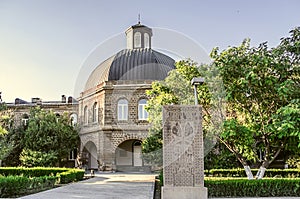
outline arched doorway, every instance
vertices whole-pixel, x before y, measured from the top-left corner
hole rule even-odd
[[[134,167],[135,168],[139,169],[144,166],[142,155],[141,141],[139,140],[131,139],[133,140],[127,140],[121,143],[117,148],[115,152],[116,162],[116,166],[118,171],[119,170],[134,171]]]
[[[139,141],[135,141],[133,144],[133,166],[143,166],[142,153],[141,142]]]
[[[82,151],[82,166],[88,169],[98,169],[97,154],[97,149],[95,144],[91,141],[90,141],[86,143]]]

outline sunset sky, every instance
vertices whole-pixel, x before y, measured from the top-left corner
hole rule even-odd
[[[246,38],[251,38],[251,46],[256,46],[260,43],[268,41],[270,47],[274,47],[279,43],[281,38],[289,35],[289,31],[300,24],[300,1],[296,0],[250,0],[195,0],[191,1],[157,0],[146,1],[142,0],[133,0],[123,1],[111,0],[107,1],[101,0],[0,0],[0,91],[5,102],[13,102],[16,97],[29,101],[34,97],[39,97],[45,100],[59,100],[61,95],[74,96],[78,95],[79,91],[75,89],[77,83],[83,88],[84,80],[96,65],[112,54],[125,47],[125,31],[128,27],[137,23],[139,14],[141,14],[141,23],[155,29],[158,38],[153,35],[154,48],[171,52],[183,57],[193,57],[192,53],[206,53],[206,57],[213,48],[218,46],[222,51],[229,46],[237,46]],[[191,45],[190,51],[182,51],[184,44]],[[193,46],[193,42],[204,50],[199,52]],[[171,47],[172,42],[178,47]],[[162,40],[166,40],[165,44]]]

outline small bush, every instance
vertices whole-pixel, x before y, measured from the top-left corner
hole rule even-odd
[[[60,178],[60,183],[63,184],[64,184],[77,181],[82,180],[84,176],[84,172],[83,170],[73,169],[71,170],[69,170],[58,174],[59,180]]]

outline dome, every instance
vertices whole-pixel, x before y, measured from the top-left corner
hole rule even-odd
[[[101,83],[106,81],[117,80],[162,80],[166,78],[169,71],[175,68],[174,61],[173,59],[166,55],[156,51],[150,48],[137,48],[133,49],[125,49],[112,56],[106,60],[96,67],[89,77],[87,81],[85,86],[85,90],[91,89]]]

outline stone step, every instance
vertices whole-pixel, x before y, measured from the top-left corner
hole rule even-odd
[[[147,173],[151,173],[151,167],[149,166],[133,166],[127,165],[129,166],[125,165],[118,165],[116,169],[118,170],[116,171],[127,172],[136,172]]]

